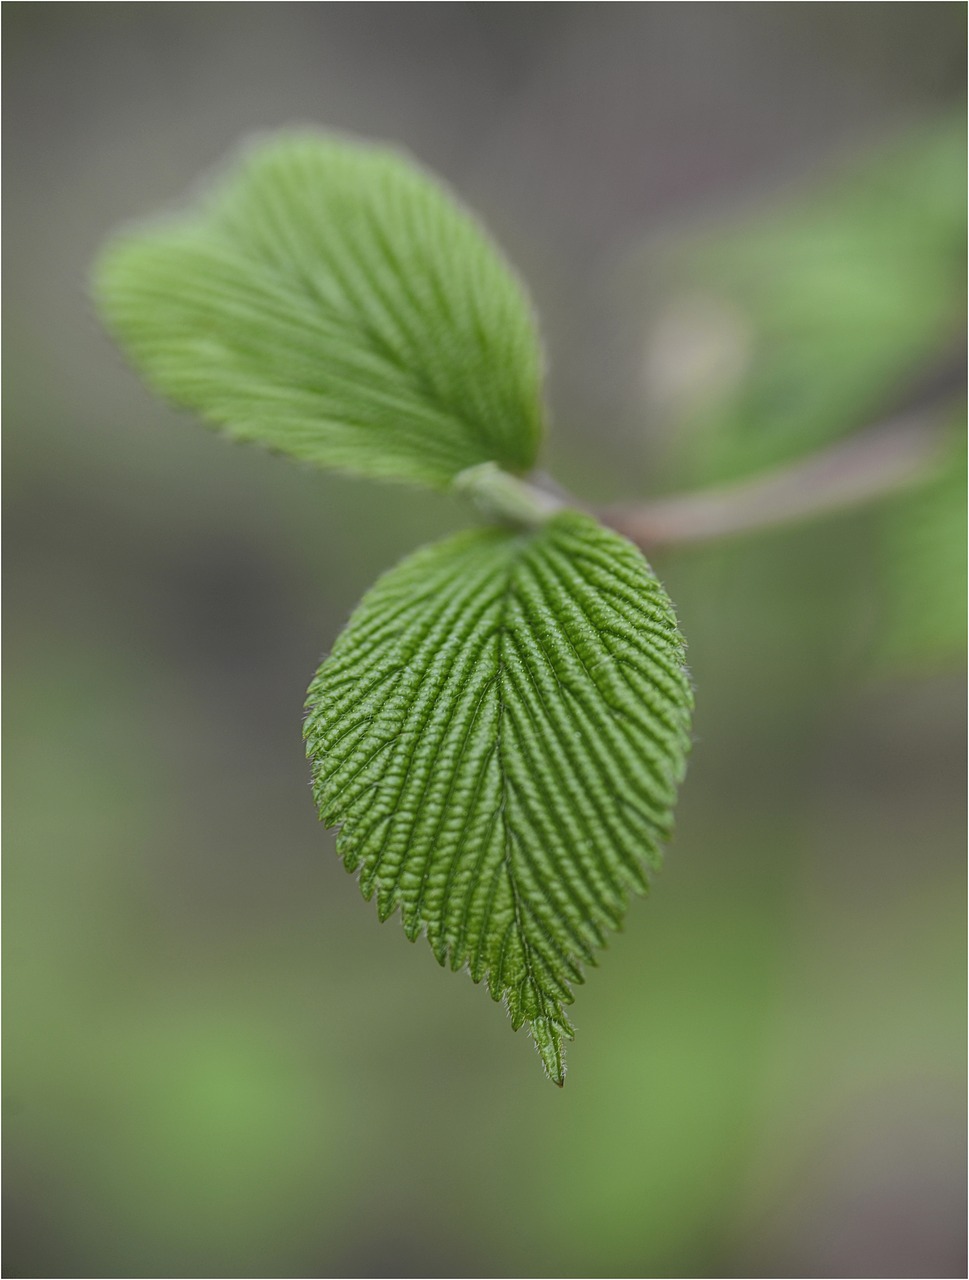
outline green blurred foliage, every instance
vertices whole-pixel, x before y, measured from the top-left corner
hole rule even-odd
[[[904,667],[926,670],[961,662],[966,649],[967,517],[966,491],[967,463],[965,414],[961,412],[953,426],[952,438],[937,468],[911,493],[890,504],[883,517],[884,539],[881,551],[881,573],[884,586],[885,618],[878,651],[889,670]]]
[[[691,302],[710,326],[711,356],[706,396],[701,376],[682,389],[674,434],[683,453],[682,476],[693,483],[733,478],[791,458],[874,420],[948,355],[958,358],[964,313],[966,128],[961,118],[923,127],[865,157],[858,157],[771,208],[748,210],[728,228],[717,226],[685,238],[675,253],[656,254],[667,292],[673,290],[681,308]]]
[[[657,408],[670,444],[665,483],[690,485],[736,479],[795,458],[905,407],[927,382],[928,413],[937,418],[943,382],[956,406],[951,443],[910,493],[884,502],[872,516],[876,524],[874,556],[880,594],[868,650],[885,671],[962,666],[966,637],[966,474],[964,394],[958,384],[964,328],[966,129],[962,119],[943,118],[859,158],[765,211],[752,210],[728,227],[714,226],[652,254],[647,271],[663,302],[653,323],[648,365],[658,377]]]

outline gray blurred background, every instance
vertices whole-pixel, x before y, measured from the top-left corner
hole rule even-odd
[[[481,213],[531,286],[549,350],[550,469],[588,498],[636,497],[785,458],[885,413],[960,337],[960,280],[949,242],[963,236],[964,64],[964,4],[8,4],[4,7],[6,614],[6,1276],[964,1276],[964,694],[960,675],[965,578],[941,578],[931,606],[919,595],[931,574],[905,557],[926,529],[965,543],[938,491],[761,538],[655,558],[686,631],[697,692],[696,746],[666,869],[578,994],[568,1086],[551,1089],[524,1034],[513,1036],[499,1007],[365,905],[313,814],[300,735],[302,697],[314,668],[372,578],[410,549],[469,518],[447,499],[320,474],[223,441],[149,397],[101,331],[86,295],[90,261],[112,229],[178,199],[244,135],[298,121],[401,144],[442,175]],[[832,269],[809,213],[791,252],[773,212],[837,189],[829,224],[845,232],[845,271]],[[792,315],[757,298],[806,299],[825,282],[844,299]],[[760,258],[761,225],[776,227],[777,272]],[[850,185],[875,154],[888,187]],[[898,276],[851,246],[886,243]],[[946,491],[964,513],[964,476]],[[800,353],[778,372],[771,351]]]

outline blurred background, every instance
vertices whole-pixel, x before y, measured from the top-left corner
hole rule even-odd
[[[813,524],[654,557],[682,619],[697,689],[696,745],[665,870],[578,994],[567,1088],[552,1089],[525,1034],[512,1035],[500,1008],[365,905],[313,813],[299,727],[305,685],[364,589],[403,553],[470,518],[446,499],[314,472],[224,441],[149,397],[100,330],[85,292],[91,258],[115,226],[173,201],[248,133],[300,121],[400,143],[445,177],[481,213],[531,286],[549,348],[550,470],[588,499],[632,498],[753,473],[891,414],[964,348],[965,10],[963,4],[9,4],[5,9],[6,915],[6,1276],[964,1276],[964,746],[965,475],[959,452],[911,495]],[[945,406],[961,439],[959,400]]]

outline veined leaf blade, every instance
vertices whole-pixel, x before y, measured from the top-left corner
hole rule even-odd
[[[310,687],[305,731],[320,818],[339,829],[337,850],[385,919],[399,907],[407,935],[414,940],[424,931],[439,962],[467,970],[508,1006],[515,1029],[527,1022],[549,1076],[559,1084],[564,1080],[563,1041],[573,1033],[565,1011],[584,970],[622,919],[630,891],[646,892],[648,870],[659,864],[687,754],[691,693],[683,661],[683,646],[669,601],[637,548],[585,515],[566,511],[529,533],[493,528],[466,532],[417,552],[383,577],[366,596]]]
[[[461,470],[493,459],[510,471],[525,471],[534,463],[542,433],[541,357],[536,327],[521,286],[479,226],[444,189],[409,160],[393,151],[298,133],[251,148],[232,175],[212,192],[195,213],[119,237],[104,254],[95,271],[95,293],[105,321],[137,368],[156,389],[241,440],[252,440],[308,461],[368,476],[419,482],[442,488]]]

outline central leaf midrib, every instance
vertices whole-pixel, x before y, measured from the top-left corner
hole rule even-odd
[[[508,780],[503,747],[503,726],[506,708],[504,693],[505,644],[508,631],[507,616],[508,605],[514,594],[513,581],[524,551],[533,545],[536,535],[532,534],[523,546],[516,547],[509,557],[505,587],[502,594],[498,622],[498,657],[496,686],[499,703],[496,730],[496,747],[499,770],[500,800],[499,811],[502,829],[503,847],[503,862],[513,901],[516,928],[521,941],[526,976],[517,984],[519,991],[528,981],[541,1001],[544,1013],[545,993],[536,980],[531,961],[532,948],[525,931],[522,915],[522,905],[510,854],[511,825],[507,818]],[[503,984],[506,943],[503,939],[496,981]]]

